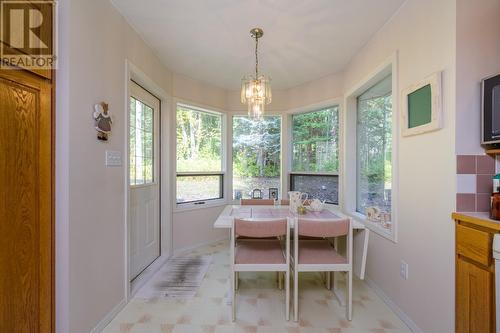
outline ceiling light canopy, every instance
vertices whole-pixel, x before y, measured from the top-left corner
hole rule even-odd
[[[255,75],[250,74],[243,77],[241,87],[241,102],[248,105],[248,116],[253,119],[260,119],[263,115],[265,111],[265,105],[271,103],[272,99],[271,86],[271,79],[267,76],[258,73],[258,41],[263,35],[263,30],[259,28],[255,28],[250,31],[251,36],[255,39]]]

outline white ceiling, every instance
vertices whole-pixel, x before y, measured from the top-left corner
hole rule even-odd
[[[271,76],[273,88],[284,89],[341,71],[371,37],[393,14],[405,0],[143,0],[112,0],[115,5],[170,70],[227,89],[235,90],[239,88],[241,77],[254,70],[254,43],[249,34],[251,27],[262,27],[265,35],[259,42],[260,73]]]

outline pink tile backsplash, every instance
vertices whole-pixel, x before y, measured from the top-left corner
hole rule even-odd
[[[486,155],[481,155],[476,157],[476,174],[494,174],[495,172],[495,160],[492,156]]]
[[[491,195],[493,188],[492,177],[493,179],[493,174],[488,174],[490,175],[476,175],[476,193],[487,194]]]
[[[476,174],[476,156],[474,155],[457,155],[457,174]]]
[[[475,212],[473,211],[484,212],[489,211],[490,207],[490,199],[492,191],[492,179],[497,170],[495,158],[488,155],[457,155],[457,185],[456,206],[457,211],[462,212]],[[475,179],[468,179],[472,176]]]
[[[488,212],[490,211],[491,199],[491,194],[477,194],[476,197],[476,211],[479,212]]]
[[[456,198],[457,211],[460,212],[472,212],[476,211],[476,194],[462,193],[457,193]]]

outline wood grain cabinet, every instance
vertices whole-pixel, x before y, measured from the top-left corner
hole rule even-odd
[[[38,69],[31,69],[12,62],[4,62],[0,70],[0,333],[55,333],[54,252],[54,125],[55,82],[52,68]],[[25,18],[36,10],[44,14],[39,31],[31,34],[37,34],[48,48],[52,49],[52,6],[42,6],[40,0],[39,1],[10,3],[18,12],[23,9]],[[9,49],[10,35],[15,33],[9,30],[9,34],[3,32],[0,37],[4,54],[8,50],[10,54],[33,56],[41,54],[28,43],[21,48]],[[10,11],[6,9],[7,1],[0,0],[2,24],[12,29],[16,25],[7,25]]]
[[[462,214],[454,213],[453,218],[455,219],[456,233],[456,333],[495,333],[495,268],[492,253],[492,243],[494,234],[500,232],[500,223],[490,220],[486,213],[478,213]]]

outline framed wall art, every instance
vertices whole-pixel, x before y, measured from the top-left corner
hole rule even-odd
[[[402,136],[409,136],[421,134],[432,131],[438,130],[442,128],[442,101],[441,72],[437,72],[419,82],[415,83],[402,91],[401,104],[401,132]]]

